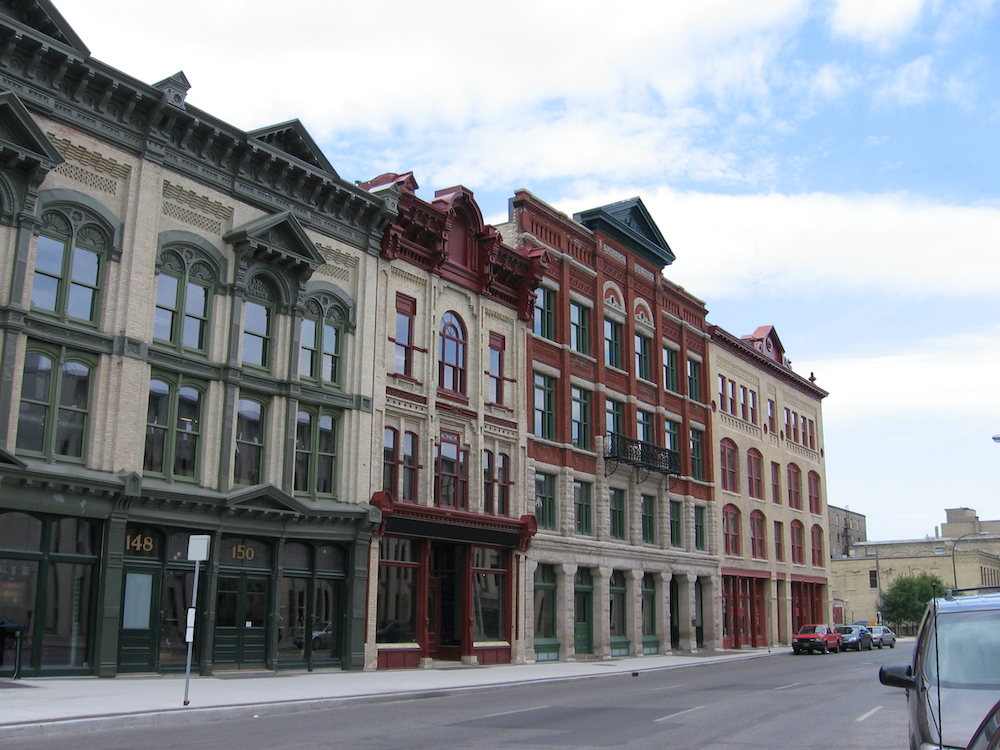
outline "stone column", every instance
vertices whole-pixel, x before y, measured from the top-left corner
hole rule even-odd
[[[626,631],[630,640],[630,655],[640,657],[643,653],[643,642],[642,590],[643,570],[632,569],[625,571],[626,587]]]
[[[610,603],[609,580],[614,568],[602,566],[594,569],[593,618],[594,646],[594,656],[599,659],[607,659],[611,657],[610,638]]]
[[[574,590],[575,578],[578,566],[574,564],[560,564],[554,566],[556,578],[556,631],[560,644],[560,653],[563,660],[572,661],[576,659],[575,646],[575,599]]]

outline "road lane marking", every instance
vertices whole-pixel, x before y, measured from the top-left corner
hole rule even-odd
[[[791,688],[799,686],[803,684],[804,683],[793,683],[791,684],[782,686],[774,688],[774,690],[782,690]]]
[[[877,706],[861,716],[854,721],[861,722],[865,720],[883,708],[882,706]]]
[[[705,708],[705,706],[700,706],[688,709],[663,717],[654,720],[654,722],[660,722],[664,721],[695,711]]]
[[[526,712],[549,708],[550,706],[546,705],[544,706],[540,706],[497,713],[482,716],[481,718],[491,718]]]
[[[671,685],[654,688],[650,689],[650,692],[654,691],[658,691],[668,689],[677,688],[685,686],[685,684],[677,684],[675,685]]]

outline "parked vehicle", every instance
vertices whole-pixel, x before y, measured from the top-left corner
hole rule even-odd
[[[896,640],[897,636],[890,628],[886,626],[877,625],[870,628],[873,642],[873,645],[880,649],[887,645],[891,648],[895,647]]]
[[[842,635],[842,647],[845,651],[851,649],[859,651],[864,650],[872,650],[873,646],[873,640],[871,632],[865,627],[850,625],[845,626],[838,626],[837,631]]]
[[[802,626],[797,634],[793,636],[792,649],[794,654],[816,651],[820,653],[837,652],[842,649],[842,635],[833,628],[825,624],[810,624]]]
[[[318,623],[312,634],[312,646],[313,650],[327,649],[331,648],[334,636],[332,622],[326,622],[324,623]],[[304,639],[302,635],[296,635],[293,639],[294,645],[298,648],[302,648],[304,644]]]
[[[969,745],[968,750],[1000,750],[1000,701],[991,710],[984,719]]]
[[[975,732],[996,701],[1000,686],[1000,587],[986,589],[946,592],[945,597],[931,602],[920,625],[911,663],[882,666],[879,676],[883,685],[906,688],[909,719],[909,745],[912,750],[940,747],[944,750],[966,750]]]

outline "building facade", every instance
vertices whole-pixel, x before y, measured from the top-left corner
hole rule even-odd
[[[526,581],[525,554],[536,524],[523,492],[526,471],[524,341],[534,299],[533,290],[544,268],[544,250],[527,244],[516,249],[503,243],[496,229],[485,224],[471,192],[461,187],[438,191],[430,202],[418,198],[412,174],[387,174],[363,185],[384,199],[394,214],[383,239],[379,279],[379,307],[374,328],[376,367],[375,418],[382,436],[373,465],[372,486],[380,488],[371,501],[382,510],[382,521],[371,544],[366,663],[369,668],[413,667],[436,660],[483,664],[525,661],[524,601]]]
[[[194,586],[194,565],[186,555],[190,535],[209,535],[212,547],[198,586],[194,647],[195,671],[363,666],[369,547],[380,512],[368,504],[373,434],[371,333],[381,241],[389,216],[382,201],[340,178],[297,120],[246,133],[185,103],[189,85],[182,72],[150,86],[98,62],[48,1],[3,4],[0,27],[6,41],[0,89],[0,312],[2,379],[0,386],[0,614],[24,626],[22,674],[100,674],[184,670],[185,626]]]
[[[719,544],[722,573],[722,644],[724,648],[757,647],[786,643],[802,624],[829,621],[831,612],[828,579],[827,511],[821,400],[828,394],[809,380],[794,373],[773,327],[763,327],[740,339],[715,326],[711,326],[711,380],[715,388],[712,417],[718,459],[715,472],[716,504],[720,507]]]
[[[524,388],[530,411],[525,494],[534,499],[538,530],[528,554],[527,572],[534,591],[525,608],[531,637],[528,660],[562,660],[648,654],[716,646],[718,585],[712,494],[711,426],[705,378],[709,367],[704,304],[660,276],[674,256],[639,198],[566,217],[523,190],[511,200],[510,222],[499,227],[512,246],[544,246],[548,261],[537,294],[526,350]]]
[[[866,515],[844,508],[828,505],[829,550],[831,558],[850,556],[850,549],[856,544],[867,540]]]

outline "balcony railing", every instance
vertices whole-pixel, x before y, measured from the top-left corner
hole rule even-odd
[[[615,433],[610,433],[606,436],[605,447],[605,460],[616,468],[618,464],[625,464],[649,471],[655,471],[670,475],[681,475],[681,464],[680,453],[670,449]]]

